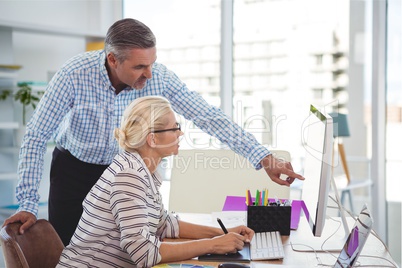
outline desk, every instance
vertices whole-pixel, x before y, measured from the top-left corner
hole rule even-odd
[[[292,230],[290,236],[282,236],[283,245],[284,245],[285,258],[282,260],[258,261],[253,261],[249,264],[251,268],[265,268],[282,266],[291,267],[324,267],[328,265],[330,267],[334,264],[340,252],[329,253],[321,252],[297,252],[292,249],[291,242],[296,240],[303,241],[308,245],[312,241],[322,240],[335,232],[339,226],[339,222],[333,220],[327,219],[322,237],[318,238],[314,237],[303,215],[300,221],[299,226],[297,230]],[[363,265],[372,265],[369,267],[399,267],[393,265],[395,262],[392,258],[389,253],[380,240],[379,240],[371,233],[358,260],[358,264]],[[178,213],[181,220],[201,224],[218,227],[215,218],[210,214]],[[185,261],[171,263],[193,264],[217,267],[220,262],[200,262],[196,259],[192,259]],[[343,229],[341,228],[332,239],[338,239],[343,238]],[[354,220],[352,218],[348,219],[349,229],[353,226]],[[174,239],[169,239],[169,241],[179,241]],[[379,258],[367,257],[374,256]],[[307,245],[305,250],[308,250]],[[323,264],[324,266],[318,265]],[[385,260],[380,258],[385,258]]]

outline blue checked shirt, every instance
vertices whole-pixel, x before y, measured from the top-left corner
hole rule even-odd
[[[18,171],[20,180],[17,189],[17,199],[20,205],[19,211],[28,211],[37,215],[39,198],[38,190],[43,171],[44,157],[47,146],[47,141],[53,136],[55,142],[70,152],[77,158],[84,162],[96,164],[109,165],[119,150],[117,142],[113,135],[113,130],[119,126],[120,119],[127,105],[139,97],[150,95],[160,95],[166,98],[171,102],[173,109],[207,133],[218,138],[222,142],[228,145],[232,150],[248,159],[258,169],[262,168],[260,162],[270,152],[256,141],[254,136],[246,132],[229,118],[218,108],[210,105],[197,93],[189,90],[185,84],[171,71],[161,64],[155,63],[152,69],[152,77],[144,88],[140,90],[128,88],[116,95],[105,66],[105,52],[101,50],[77,55],[65,63],[50,82],[46,91],[27,126],[27,130],[21,147]]]

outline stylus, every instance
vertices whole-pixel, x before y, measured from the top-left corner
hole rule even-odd
[[[228,232],[226,228],[220,219],[221,218],[217,218],[217,220],[221,228],[226,235]]]

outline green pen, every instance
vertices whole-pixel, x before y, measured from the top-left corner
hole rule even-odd
[[[256,196],[255,205],[258,206],[260,205],[260,193],[258,189],[256,192]]]

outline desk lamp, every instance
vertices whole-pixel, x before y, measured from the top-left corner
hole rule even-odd
[[[346,160],[346,157],[344,147],[342,141],[342,137],[349,137],[350,135],[347,119],[347,115],[335,112],[334,113],[330,113],[330,115],[333,119],[333,136],[338,139],[338,149],[340,156],[342,165],[347,179],[347,182],[349,185],[350,181],[350,175]]]

